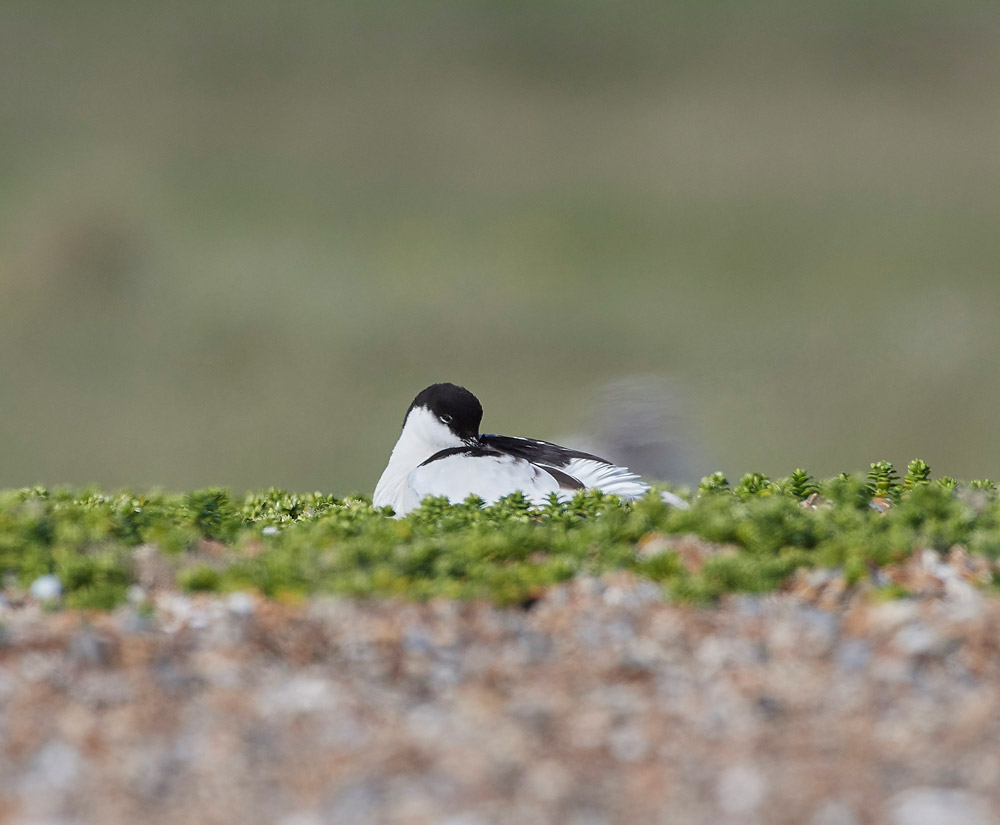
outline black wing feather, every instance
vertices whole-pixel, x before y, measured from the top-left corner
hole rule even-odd
[[[480,435],[480,444],[497,451],[523,459],[535,464],[558,468],[565,467],[574,459],[581,459],[610,464],[607,460],[588,453],[564,447],[550,442],[489,434]]]
[[[561,489],[568,490],[581,490],[585,489],[585,485],[580,481],[572,476],[557,469],[542,465],[535,465],[551,476],[558,482]]]
[[[470,457],[503,456],[504,454],[497,450],[486,447],[474,446],[471,445],[444,449],[434,454],[418,466],[425,466],[435,461],[457,455],[462,455]]]

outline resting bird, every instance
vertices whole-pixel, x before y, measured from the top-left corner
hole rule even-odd
[[[445,497],[455,504],[474,494],[489,504],[518,490],[533,503],[542,504],[553,493],[564,499],[583,489],[597,489],[629,500],[643,496],[650,488],[637,474],[594,455],[538,440],[479,433],[483,411],[480,402],[469,390],[451,383],[438,383],[420,391],[407,410],[400,436],[374,492],[374,506],[390,506],[399,518],[414,509],[428,496]],[[684,501],[669,493],[664,496],[669,503],[684,505]]]

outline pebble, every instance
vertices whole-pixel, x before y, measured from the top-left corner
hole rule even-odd
[[[998,825],[998,819],[994,817],[986,800],[978,795],[962,790],[934,787],[914,787],[890,797],[886,804],[887,818],[892,825]]]
[[[647,738],[639,728],[632,726],[617,728],[611,735],[609,741],[610,752],[617,761],[630,763],[640,761],[647,753],[649,749],[649,743]]]
[[[915,602],[908,599],[901,599],[874,606],[870,611],[870,623],[876,629],[886,631],[892,631],[909,622],[916,621],[919,617],[919,611]]]
[[[759,595],[747,594],[740,594],[731,598],[731,602],[733,609],[748,616],[756,617],[763,616],[766,610],[766,606],[763,598]]]
[[[872,654],[871,646],[865,639],[850,639],[843,642],[836,647],[834,654],[834,660],[839,667],[848,671],[859,671],[867,666]]]
[[[40,792],[68,792],[75,784],[81,769],[82,758],[76,749],[61,741],[52,741],[41,748],[32,761],[31,768],[33,783],[37,783],[36,790]]]
[[[745,815],[754,812],[764,801],[767,794],[767,783],[761,772],[751,765],[739,764],[728,768],[720,775],[716,787],[716,799],[723,811],[731,815]]]
[[[62,584],[58,576],[52,574],[37,577],[31,584],[29,591],[32,597],[41,601],[50,601],[55,600],[61,597],[63,591]]]
[[[118,612],[118,625],[123,633],[128,635],[143,634],[151,632],[158,626],[152,614],[144,610],[131,607]]]
[[[70,655],[79,662],[91,665],[107,666],[113,662],[113,653],[112,646],[108,640],[91,628],[83,627],[72,636],[70,642]]]
[[[825,586],[835,581],[843,574],[841,568],[819,567],[810,570],[805,574],[806,581],[811,587],[816,588]]]
[[[809,825],[861,825],[861,821],[855,811],[849,806],[839,801],[829,800],[817,808],[809,820]]]
[[[129,604],[133,606],[140,606],[146,603],[148,599],[148,595],[146,589],[139,585],[132,584],[134,585],[129,586],[126,592],[126,598]]]
[[[663,603],[658,588],[620,574],[561,585],[534,610],[502,609],[475,602],[418,604],[330,597],[291,607],[246,593],[186,596],[150,585],[146,602],[99,615],[50,610],[20,594],[4,614],[0,672],[0,780],[18,806],[19,823],[135,821],[100,813],[102,800],[113,799],[150,822],[229,821],[311,825],[326,822],[544,823],[685,822],[727,825],[999,825],[1000,703],[994,629],[1000,621],[1000,603],[984,592],[980,624],[956,626],[938,590],[887,608],[854,596],[848,610],[826,612],[804,605],[800,596],[734,597],[710,608]],[[913,658],[939,649],[950,654],[933,667]],[[149,618],[142,637],[128,635],[140,616]]]
[[[247,593],[243,592],[235,592],[228,595],[226,602],[226,606],[230,613],[240,616],[248,616],[253,614],[255,607],[254,598]]]
[[[840,624],[840,616],[836,613],[808,606],[803,606],[795,611],[795,619],[803,627],[805,639],[815,650],[827,651],[835,642],[839,632]]]
[[[337,701],[329,682],[317,676],[295,675],[263,692],[257,703],[259,713],[263,716],[278,716],[306,714],[323,712],[328,713],[336,709]]]
[[[652,558],[660,555],[666,552],[671,552],[675,550],[675,541],[661,533],[651,533],[642,537],[637,544],[637,554],[642,558]]]
[[[893,639],[894,646],[905,655],[913,657],[939,654],[945,652],[949,644],[949,640],[937,631],[922,622],[916,622],[903,626],[895,635]]]
[[[328,822],[359,823],[377,821],[380,807],[384,794],[379,781],[374,779],[369,781],[361,781],[346,786],[331,796],[323,812],[323,821]]]
[[[606,582],[600,578],[592,576],[582,576],[575,579],[575,584],[577,592],[584,597],[597,596],[603,593],[608,586]]]
[[[982,593],[970,583],[956,577],[945,580],[945,594],[951,618],[958,621],[970,621],[978,618],[984,609]]]
[[[478,814],[471,812],[464,812],[449,817],[442,822],[442,825],[490,825],[490,820]]]
[[[297,810],[288,813],[284,815],[277,821],[277,825],[324,825],[324,821],[317,812]]]

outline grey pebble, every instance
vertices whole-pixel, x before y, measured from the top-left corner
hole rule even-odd
[[[839,644],[836,648],[834,654],[834,660],[840,668],[849,671],[858,671],[863,669],[868,665],[872,652],[870,643],[862,639],[850,639]]]
[[[856,812],[849,806],[842,802],[834,800],[828,800],[815,810],[809,820],[809,825],[860,825],[860,820]]]
[[[923,656],[943,653],[948,648],[949,640],[934,629],[922,622],[915,622],[903,626],[894,636],[893,643],[898,650],[908,656]]]
[[[962,790],[934,787],[914,787],[898,793],[886,802],[887,820],[894,825],[997,825],[998,820],[993,814],[987,801],[981,796]]]
[[[111,643],[91,628],[84,627],[72,635],[70,642],[70,653],[73,658],[86,664],[106,666],[112,664],[113,654]]]

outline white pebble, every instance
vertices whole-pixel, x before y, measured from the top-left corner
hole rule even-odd
[[[227,599],[227,607],[230,612],[237,615],[244,616],[251,615],[254,611],[255,606],[253,598],[248,594],[244,592],[232,592]]]
[[[62,585],[60,580],[57,575],[50,574],[38,577],[30,584],[30,593],[32,597],[42,601],[49,601],[57,599],[62,595]]]

